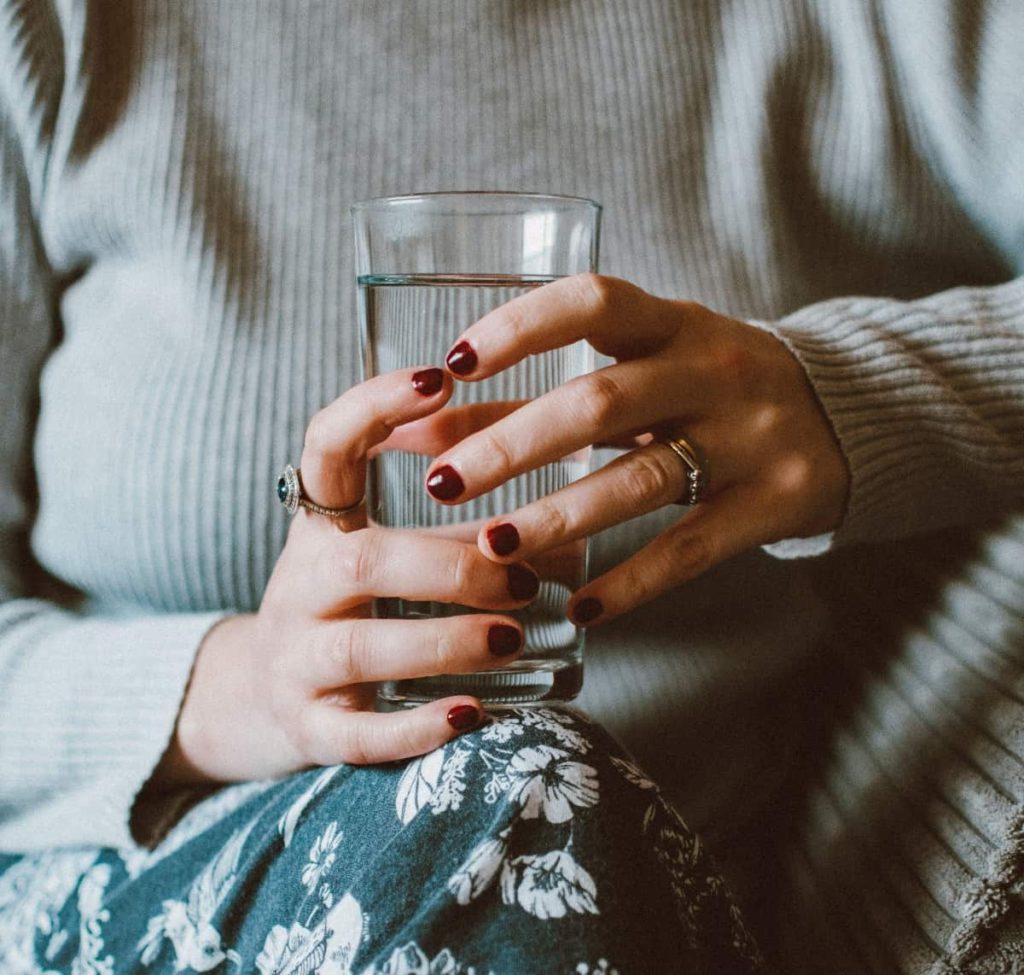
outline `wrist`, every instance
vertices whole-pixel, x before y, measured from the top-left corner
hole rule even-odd
[[[211,628],[197,650],[190,678],[184,694],[172,737],[150,781],[153,787],[160,789],[230,780],[221,757],[231,746],[224,733],[237,723],[233,716],[247,710],[249,694],[238,678],[246,673],[244,665],[238,666],[239,657],[252,645],[255,615],[236,615],[227,617]]]

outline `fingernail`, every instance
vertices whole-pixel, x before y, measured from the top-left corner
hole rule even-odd
[[[509,591],[515,600],[531,600],[538,594],[540,584],[538,576],[531,570],[518,564],[514,564],[506,566]]]
[[[477,355],[467,341],[461,341],[450,350],[445,360],[447,366],[450,371],[461,376],[468,375],[474,371],[478,362]]]
[[[516,527],[510,523],[501,523],[490,528],[486,532],[487,541],[489,546],[496,555],[507,556],[517,549],[521,541]]]
[[[489,651],[495,656],[502,657],[511,655],[518,651],[522,643],[522,637],[520,632],[516,627],[506,624],[494,624],[489,629],[487,638]]]
[[[449,465],[444,465],[433,472],[428,478],[426,482],[427,489],[432,496],[438,500],[447,501],[453,500],[464,492],[464,483],[456,470]]]
[[[451,727],[457,731],[462,732],[467,731],[477,726],[480,721],[480,715],[477,709],[471,705],[458,705],[449,710],[447,714],[447,720]]]
[[[416,392],[426,397],[433,396],[441,390],[444,380],[444,372],[439,368],[429,368],[415,372],[412,377],[412,384]]]
[[[578,602],[572,610],[572,616],[575,622],[579,624],[585,624],[591,622],[602,614],[604,610],[602,602],[598,599],[594,597],[586,597]]]

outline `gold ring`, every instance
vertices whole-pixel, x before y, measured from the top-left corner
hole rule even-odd
[[[675,503],[682,503],[692,506],[701,502],[706,494],[709,484],[709,478],[707,464],[698,450],[687,440],[681,436],[673,438],[665,438],[658,441],[670,448],[682,461],[686,469],[687,486],[686,493]]]

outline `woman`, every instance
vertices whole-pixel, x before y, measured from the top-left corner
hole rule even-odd
[[[488,661],[486,627],[509,624],[506,569],[564,536],[596,531],[643,507],[651,518],[604,536],[592,581],[571,605],[592,630],[584,706],[627,741],[725,855],[752,847],[759,878],[774,877],[761,928],[789,971],[911,971],[1013,963],[1020,818],[1019,718],[1022,452],[1020,222],[1019,13],[1008,5],[953,9],[740,4],[303,4],[50,5],[39,0],[4,8],[3,111],[4,624],[1,758],[7,916],[36,968],[99,967],[117,943],[116,967],[378,968],[651,970],[622,946],[718,971],[753,963],[718,881],[696,891],[695,848],[668,814],[596,730],[548,716],[481,728],[453,741],[474,702],[461,699],[398,715],[363,715],[369,693],[348,686],[420,660],[363,616],[369,594],[453,594],[445,578],[412,576],[382,537],[303,514],[288,530],[268,488],[316,415],[301,463],[310,497],[332,508],[357,501],[359,457],[386,424],[428,416],[456,382],[486,376],[534,349],[583,336],[619,363],[439,455],[469,496],[567,444],[542,435],[554,410],[580,443],[637,433],[689,438],[707,455],[707,499],[678,521],[684,467],[665,446],[646,444],[538,512],[509,512],[519,547],[459,554],[487,615],[455,643],[460,666]],[[356,389],[346,204],[369,195],[456,187],[538,189],[594,196],[608,209],[603,265],[621,278],[561,281],[471,327],[438,393],[422,397],[409,373]],[[422,764],[318,772],[217,791],[148,855],[130,840],[156,841],[179,816],[176,785],[258,778],[340,760],[386,760],[426,753]],[[653,603],[644,603],[735,553],[770,541],[776,554],[836,553],[809,565],[745,557]],[[465,825],[447,830],[443,775],[472,760]],[[10,906],[26,888],[49,906],[25,923]],[[271,900],[272,854],[287,872],[289,897]],[[617,882],[635,856],[645,899]],[[648,923],[662,902],[678,904],[675,924]],[[508,774],[486,801],[488,759]],[[512,822],[539,830],[510,849]],[[535,788],[544,774],[560,785],[550,803]],[[627,506],[612,500],[622,483],[638,493]],[[788,775],[787,803],[767,803]]]

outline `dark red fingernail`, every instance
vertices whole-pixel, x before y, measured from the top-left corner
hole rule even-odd
[[[432,472],[426,482],[427,489],[434,498],[444,501],[452,501],[464,492],[464,483],[456,470],[449,465],[445,465]]]
[[[601,615],[604,611],[603,605],[601,601],[594,597],[586,597],[578,602],[572,610],[572,616],[575,622],[581,624],[589,623]]]
[[[412,385],[417,392],[425,397],[434,395],[440,391],[443,386],[444,378],[444,372],[439,368],[429,368],[415,372],[412,377]]]
[[[477,726],[480,721],[480,714],[477,709],[471,705],[458,705],[449,710],[447,714],[447,722],[457,731],[462,732],[467,731]]]
[[[532,570],[517,564],[506,566],[509,591],[515,600],[531,600],[538,594],[540,584],[538,576]]]
[[[486,532],[487,543],[494,553],[500,556],[507,556],[516,550],[520,543],[520,536],[515,526],[510,523],[501,523],[490,528]]]
[[[517,652],[522,644],[522,634],[516,627],[506,624],[494,624],[489,629],[487,638],[489,651],[494,655],[500,657],[508,656]]]
[[[477,366],[478,361],[476,353],[467,341],[461,341],[450,350],[445,360],[448,369],[457,375],[464,376],[473,372]]]

